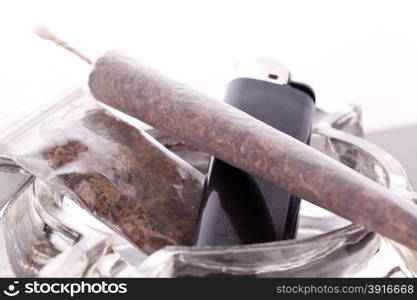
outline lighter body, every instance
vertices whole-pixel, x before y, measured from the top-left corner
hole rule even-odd
[[[296,237],[300,199],[260,178],[246,173],[212,156],[209,169],[207,189],[203,198],[202,208],[199,221],[195,235],[195,244],[201,246],[232,245],[265,242],[277,240],[291,239]],[[280,63],[265,59],[250,59],[237,64],[236,77],[228,85],[224,101],[275,128],[305,143],[309,141],[312,125],[312,116],[314,109],[314,94],[308,86],[291,82],[288,70]]]

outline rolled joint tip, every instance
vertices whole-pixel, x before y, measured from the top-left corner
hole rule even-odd
[[[81,59],[88,64],[91,65],[93,64],[93,61],[89,58],[84,55],[79,51],[76,49],[72,47],[66,42],[55,35],[53,34],[45,24],[37,24],[35,27],[35,34],[37,35],[41,38],[50,41],[72,53],[79,57]]]
[[[34,30],[36,35],[37,35],[41,38],[47,40],[51,40],[55,37],[54,36],[50,30],[46,25],[41,23],[42,24],[39,24],[35,25],[35,30]]]

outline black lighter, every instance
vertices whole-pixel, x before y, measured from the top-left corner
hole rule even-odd
[[[199,220],[194,237],[194,241],[197,246],[235,245],[257,243],[295,238],[297,228],[300,199],[255,176],[250,175],[216,158],[212,157],[208,174],[208,179]],[[226,102],[279,130],[303,142],[308,143],[311,131],[315,97],[311,88],[306,85],[291,81],[289,71],[283,64],[265,59],[250,59],[236,65],[237,77],[228,84],[225,98]]]

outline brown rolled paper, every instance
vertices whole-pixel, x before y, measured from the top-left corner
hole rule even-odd
[[[164,76],[147,66],[117,52],[112,51],[99,58],[89,78],[89,84],[92,94],[100,101],[141,120],[184,141],[188,144],[217,157],[226,162],[249,173],[256,175],[297,196],[335,213],[355,223],[399,242],[413,249],[417,249],[417,206],[410,201],[401,198],[391,191],[331,158],[225,103],[214,100],[198,91]]]

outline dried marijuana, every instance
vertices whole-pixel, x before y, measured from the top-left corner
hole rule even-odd
[[[152,252],[167,245],[186,245],[190,243],[198,212],[203,184],[203,175],[171,153],[150,136],[125,122],[117,119],[102,109],[90,111],[81,119],[83,127],[94,134],[96,141],[69,140],[43,150],[42,156],[53,170],[61,169],[69,164],[84,161],[88,166],[87,172],[73,167],[71,172],[60,172],[59,177],[67,188],[74,192],[78,197],[94,214],[116,226],[132,241],[148,253]],[[96,151],[98,143],[105,147],[105,157]],[[88,145],[96,143],[92,147]]]

